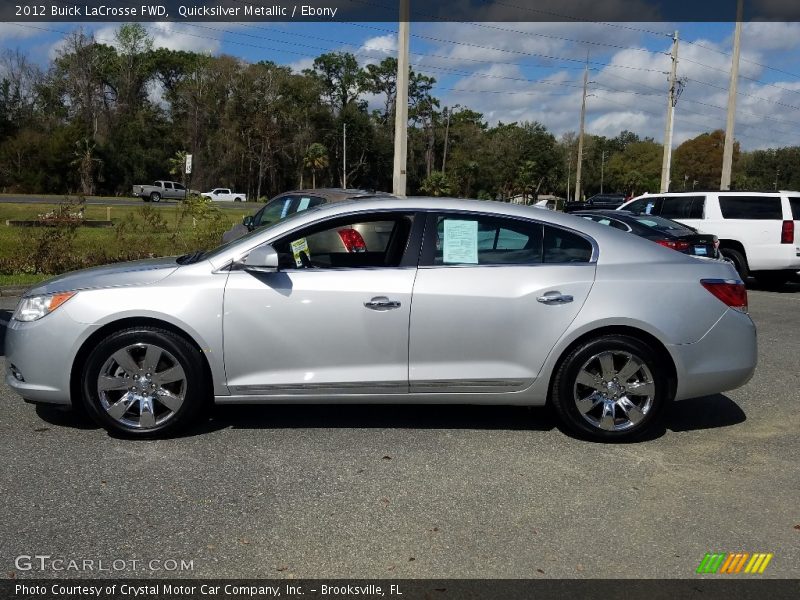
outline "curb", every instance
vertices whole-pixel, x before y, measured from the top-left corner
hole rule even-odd
[[[18,297],[22,295],[30,286],[2,286],[0,289],[0,297]]]

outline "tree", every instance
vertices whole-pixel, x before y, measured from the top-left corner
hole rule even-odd
[[[440,171],[433,171],[421,184],[420,189],[428,195],[437,197],[448,196],[452,195],[452,189],[451,184],[447,176]]]
[[[307,150],[303,162],[305,167],[311,170],[312,174],[312,188],[316,189],[316,175],[317,171],[327,168],[329,163],[328,155],[325,146],[319,143],[312,143]]]
[[[74,153],[75,159],[70,163],[77,167],[80,179],[81,194],[86,195],[90,195],[94,194],[94,184],[95,170],[101,165],[103,161],[94,155],[96,145],[87,138],[76,142],[76,149]]]
[[[673,163],[671,171],[673,179],[671,189],[675,189],[678,181],[683,182],[686,175],[689,181],[697,181],[697,186],[702,189],[715,189],[719,187],[721,176],[725,134],[722,130],[717,130],[710,133],[705,133],[684,142],[676,148],[673,157]],[[734,166],[738,160],[739,152],[739,142],[734,143],[733,158]]]

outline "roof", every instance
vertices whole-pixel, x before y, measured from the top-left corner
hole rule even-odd
[[[289,190],[274,197],[276,198],[287,195],[299,194],[323,197],[330,202],[337,202],[359,197],[394,197],[386,192],[353,188],[321,188],[307,189]]]

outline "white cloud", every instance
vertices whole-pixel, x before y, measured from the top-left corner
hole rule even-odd
[[[287,64],[293,71],[297,73],[301,73],[305,70],[313,67],[314,58],[310,57],[305,57]]]

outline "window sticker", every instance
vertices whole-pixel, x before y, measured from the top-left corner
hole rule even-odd
[[[645,210],[645,214],[646,214],[650,215],[653,208],[654,208],[654,204],[655,203],[651,202],[647,204]]]
[[[301,257],[301,253],[305,254],[307,259],[311,259],[310,250],[306,238],[301,238],[290,243],[291,250],[297,267],[299,268],[303,267],[303,261]]]
[[[478,222],[473,220],[457,220],[445,219],[444,224],[443,263],[448,264],[458,263],[465,264],[478,264]]]
[[[282,219],[286,217],[290,206],[291,206],[291,199],[284,200],[284,204],[282,208],[280,219]]]
[[[302,197],[300,200],[299,205],[296,212],[300,212],[306,210],[309,206],[311,199],[310,197]]]

